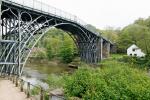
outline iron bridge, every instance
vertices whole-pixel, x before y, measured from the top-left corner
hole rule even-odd
[[[46,33],[52,28],[56,28],[61,29],[67,32],[74,41],[78,49],[78,51],[80,55],[81,61],[83,61],[87,63],[96,63],[103,59],[104,57],[104,52],[108,53],[110,52],[111,42],[100,36],[92,30],[88,29],[87,24],[82,21],[78,17],[71,14],[55,8],[38,1],[34,0],[1,0],[0,3],[0,73],[2,74],[4,73],[9,75],[10,74],[21,75],[26,62],[32,50],[36,44],[44,35]]]

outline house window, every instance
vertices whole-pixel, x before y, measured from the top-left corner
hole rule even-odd
[[[132,49],[132,51],[135,51],[135,49]]]
[[[132,56],[132,54],[129,55]]]
[[[138,54],[134,54],[135,58],[137,55]]]

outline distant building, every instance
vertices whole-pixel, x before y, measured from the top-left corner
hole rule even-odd
[[[134,44],[130,46],[127,50],[127,55],[130,56],[143,57],[145,56],[145,52],[144,54],[139,47]]]

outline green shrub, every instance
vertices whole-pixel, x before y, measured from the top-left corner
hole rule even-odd
[[[150,98],[150,78],[143,72],[137,69],[131,68],[126,65],[128,64],[123,63],[119,63],[112,61],[108,61],[110,62],[105,62],[104,65],[107,63],[109,63],[109,65],[108,66],[103,68],[104,69],[96,68],[98,69],[88,68],[81,68],[77,70],[74,74],[65,78],[65,83],[64,90],[65,88],[66,97],[77,97],[81,98],[85,100],[110,100],[108,99],[117,100],[149,100]]]
[[[69,45],[66,45],[62,46],[60,50],[60,54],[59,54],[61,58],[64,63],[69,63],[73,60],[74,56],[73,50]]]
[[[40,87],[35,87],[31,90],[31,94],[33,97],[37,95],[40,95],[41,90]],[[44,100],[49,100],[49,94],[48,96],[49,93],[48,92],[44,90],[43,96],[44,94]]]
[[[31,95],[38,95],[40,92],[40,86],[39,88],[35,87],[34,87],[31,92]]]
[[[53,55],[51,46],[47,46],[46,49],[47,58],[50,60],[55,56]]]
[[[49,85],[49,89],[52,90],[58,88],[62,88],[64,84],[64,80],[63,76],[52,74],[51,75],[50,74],[46,80],[45,80],[48,85]]]
[[[126,63],[131,63],[129,64],[134,63],[135,65],[136,61],[136,57],[133,57],[125,55],[126,56],[124,56],[118,60]]]
[[[120,61],[131,64],[135,67],[135,66],[139,68],[143,68],[146,69],[144,68],[149,69],[150,67],[150,56],[146,55],[145,57],[137,57],[123,56],[120,60]]]

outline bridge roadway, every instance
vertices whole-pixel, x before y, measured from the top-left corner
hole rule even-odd
[[[25,98],[27,97],[24,92],[20,92],[19,88],[18,87],[14,87],[16,86],[9,80],[0,79],[0,100],[32,100],[34,99],[29,99]]]

